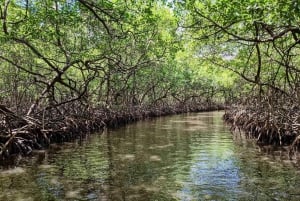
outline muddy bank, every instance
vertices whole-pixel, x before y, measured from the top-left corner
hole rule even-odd
[[[271,145],[280,147],[283,146],[289,146],[289,154],[295,153],[298,149],[300,144],[300,108],[295,104],[285,102],[281,102],[271,106],[268,101],[264,102],[262,102],[244,105],[234,105],[226,109],[224,116],[224,120],[231,125],[231,131],[237,132],[244,131],[247,137],[256,139],[257,143],[260,145]]]
[[[57,143],[69,141],[82,137],[90,133],[102,131],[105,128],[115,128],[135,121],[162,116],[181,113],[190,112],[210,111],[224,109],[222,105],[214,104],[205,105],[203,104],[183,105],[179,105],[167,106],[119,108],[118,110],[114,110],[105,108],[89,108],[83,111],[78,110],[69,114],[59,116],[55,115],[55,117],[49,116],[45,117],[45,114],[41,114],[34,117],[23,116],[17,115],[6,107],[0,104],[0,165],[13,156],[20,155],[26,156],[31,154],[33,150],[39,150],[47,148],[52,143]]]

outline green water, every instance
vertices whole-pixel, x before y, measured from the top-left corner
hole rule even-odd
[[[22,161],[14,168],[0,170],[0,201],[46,201],[55,200],[116,201],[169,201],[174,200],[187,201],[210,200],[300,200],[300,169],[295,161],[286,160],[278,152],[264,153],[252,143],[230,133],[227,126],[221,120],[222,112],[203,113],[179,115],[138,122],[119,129],[107,131],[100,135],[92,135],[83,140],[72,143],[67,143],[61,147],[54,147],[48,151]]]

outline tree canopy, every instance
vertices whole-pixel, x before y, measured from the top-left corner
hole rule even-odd
[[[296,1],[264,0],[234,1],[223,0],[185,1],[151,1],[137,0],[133,1],[51,0],[2,0],[1,5],[1,21],[0,42],[1,48],[0,103],[8,105],[21,113],[31,114],[54,109],[62,114],[75,104],[81,107],[96,106],[121,108],[125,106],[166,104],[194,102],[210,103],[215,102],[231,102],[242,96],[254,95],[262,97],[272,94],[280,94],[291,99],[299,98],[299,68],[298,49],[300,28],[298,24],[300,4]]]

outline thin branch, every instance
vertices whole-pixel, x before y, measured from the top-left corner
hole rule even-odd
[[[197,10],[195,10],[196,13],[203,18],[207,20],[215,26],[220,29],[225,33],[235,38],[235,39],[245,41],[257,43],[265,43],[274,41],[282,37],[288,33],[291,32],[300,32],[300,28],[293,26],[283,27],[281,28],[285,28],[280,32],[278,33],[273,35],[273,37],[265,39],[260,39],[256,37],[254,38],[249,38],[238,35],[228,31],[229,26],[223,26],[219,24],[207,16],[203,15],[202,13]],[[234,24],[233,22],[232,26]]]
[[[84,0],[79,0],[80,3],[84,6],[90,11],[91,11],[94,16],[101,22],[105,29],[108,34],[111,35],[110,31],[104,19],[101,18],[93,8],[92,5]]]
[[[0,55],[0,59],[1,59],[11,64],[19,69],[23,70],[23,71],[28,73],[29,74],[40,77],[45,78],[46,78],[45,76],[39,73],[30,71],[25,68],[21,66],[9,59],[4,57],[5,56]]]

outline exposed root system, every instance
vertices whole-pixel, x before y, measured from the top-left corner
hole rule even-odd
[[[80,137],[89,133],[101,131],[106,127],[109,128],[118,127],[125,124],[139,120],[172,114],[187,112],[193,112],[223,109],[221,106],[215,105],[206,106],[200,105],[186,106],[178,105],[174,106],[148,107],[140,107],[128,108],[116,111],[114,111],[107,109],[88,109],[84,111],[78,111],[70,115],[59,116],[55,115],[56,118],[51,117],[45,118],[44,114],[40,116],[32,117],[24,116],[19,116],[4,106],[0,104],[0,162],[5,160],[16,154],[27,155],[31,153],[35,149],[43,149],[48,147],[52,143],[69,141]]]
[[[268,101],[263,101],[258,104],[236,105],[231,107],[225,111],[224,120],[231,124],[231,131],[239,131],[243,130],[249,138],[255,138],[258,144],[264,145],[285,146],[290,146],[290,154],[296,152],[300,144],[300,109],[297,105],[279,101],[272,105],[272,107]]]

